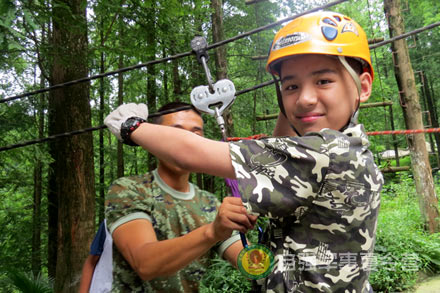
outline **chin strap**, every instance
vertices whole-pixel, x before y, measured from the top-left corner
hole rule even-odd
[[[359,76],[348,63],[346,60],[345,56],[338,56],[339,59],[342,64],[348,72],[353,79],[356,85],[359,99],[360,99],[361,89],[361,82]]]
[[[340,130],[342,131],[346,129],[349,125],[353,123],[357,123],[360,103],[361,87],[361,82],[359,76],[354,70],[348,63],[346,60],[345,56],[338,56],[338,60],[339,59],[341,63],[348,72],[354,81],[357,89],[358,96],[356,108],[346,126],[345,126]]]
[[[277,101],[281,112],[285,117],[293,131],[299,136],[302,136],[290,122],[287,117],[283,103],[282,98],[279,81],[273,73],[272,75],[273,79],[274,79],[277,97]]]

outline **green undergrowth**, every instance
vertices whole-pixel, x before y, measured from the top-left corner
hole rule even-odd
[[[430,235],[424,231],[423,222],[419,208],[414,185],[413,179],[404,172],[392,178],[388,178],[381,195],[381,205],[378,222],[376,243],[374,256],[376,267],[372,266],[372,272],[370,276],[370,280],[375,292],[399,292],[410,289],[418,282],[418,277],[421,273],[430,275],[440,273],[440,233]]]
[[[5,292],[18,293],[22,292],[23,293],[54,293],[53,286],[54,280],[48,277],[43,274],[39,274],[35,275],[31,272],[23,272],[17,271],[13,269],[9,269],[5,274],[0,274],[0,287]]]

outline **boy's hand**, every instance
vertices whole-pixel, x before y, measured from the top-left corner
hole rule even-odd
[[[221,241],[231,236],[233,230],[236,230],[245,233],[250,229],[253,229],[257,219],[257,216],[249,215],[247,214],[246,209],[243,205],[241,198],[233,197],[226,197],[223,201],[218,210],[216,218],[211,224],[211,231],[212,235],[209,235],[218,241]]]
[[[124,104],[119,106],[118,108],[113,111],[105,118],[104,123],[109,129],[118,139],[120,141],[122,141],[121,134],[121,125],[129,118],[133,117],[137,117],[141,118],[145,120],[148,118],[148,108],[146,104],[141,104],[130,103]]]

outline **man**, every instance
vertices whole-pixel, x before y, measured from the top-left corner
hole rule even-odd
[[[188,182],[190,173],[184,169],[160,159],[157,169],[144,175],[119,178],[111,185],[106,200],[106,214],[107,226],[113,238],[113,292],[152,292],[156,291],[171,292],[196,292],[200,281],[214,255],[212,249],[219,242],[217,249],[220,255],[235,265],[237,257],[242,248],[239,235],[232,235],[233,229],[244,233],[254,227],[256,216],[248,216],[240,198],[227,197],[221,205],[213,195]],[[152,122],[157,124],[179,128],[203,137],[203,120],[199,113],[193,108],[161,116]],[[183,103],[175,102],[165,105],[159,112],[191,105]],[[175,145],[168,146],[179,152]]]

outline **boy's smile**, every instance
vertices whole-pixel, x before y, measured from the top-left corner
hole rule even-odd
[[[346,125],[357,107],[359,98],[355,84],[352,78],[337,58],[330,57],[326,55],[301,55],[295,56],[283,61],[281,65],[281,88],[283,103],[287,118],[299,133],[301,135],[312,131],[317,132],[324,128],[328,128],[339,130]],[[371,78],[366,81],[362,77],[362,84],[361,101],[365,101],[364,95],[364,91],[371,88]],[[370,73],[363,73],[361,76]]]

